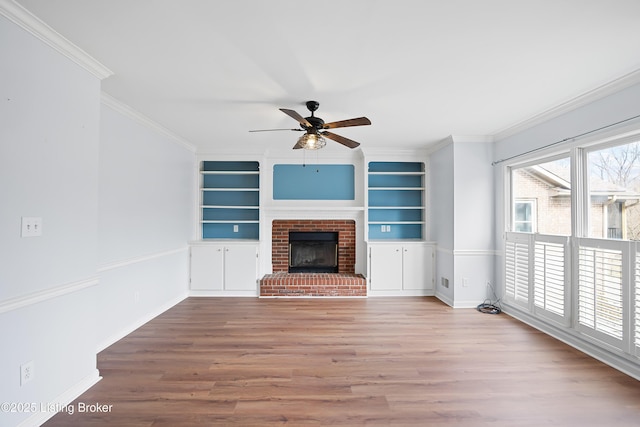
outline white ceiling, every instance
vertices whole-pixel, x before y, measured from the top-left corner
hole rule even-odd
[[[304,101],[319,100],[318,115],[328,122],[367,115],[373,125],[334,131],[362,143],[363,147],[428,147],[451,135],[503,135],[523,122],[640,69],[640,0],[327,0],[314,2],[289,0],[22,0],[16,1],[115,73],[103,81],[103,91],[153,120],[198,147],[199,151],[293,146],[300,133],[284,132],[248,133],[250,129],[294,128],[298,123],[278,110],[286,107],[308,116]]]

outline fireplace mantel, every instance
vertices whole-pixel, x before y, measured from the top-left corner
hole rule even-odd
[[[361,206],[333,206],[325,204],[321,205],[303,205],[291,204],[293,205],[272,206],[264,207],[262,210],[266,216],[277,217],[284,215],[295,217],[317,216],[316,213],[323,216],[331,217],[356,216],[363,215],[365,209]]]

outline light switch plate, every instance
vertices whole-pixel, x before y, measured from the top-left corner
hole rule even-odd
[[[22,217],[21,226],[21,237],[37,237],[42,235],[42,226],[43,222],[41,217]]]

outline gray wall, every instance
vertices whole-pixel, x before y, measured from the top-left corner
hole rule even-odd
[[[167,137],[144,129],[132,119],[101,105],[100,79],[17,26],[0,16],[0,118],[0,343],[0,402],[24,402],[65,403],[99,379],[96,364],[97,351],[185,296],[188,284],[188,259],[187,242],[193,237],[195,196],[195,154]],[[43,236],[23,238],[19,234],[23,216],[43,218]],[[32,414],[0,412],[0,425],[16,425]],[[20,365],[30,361],[34,362],[34,379],[26,384],[20,385]],[[49,414],[34,414],[29,421],[36,424]]]

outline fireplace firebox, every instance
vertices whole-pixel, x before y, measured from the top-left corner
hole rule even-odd
[[[339,233],[326,231],[304,232],[289,231],[289,262],[288,273],[338,273],[338,243]]]

